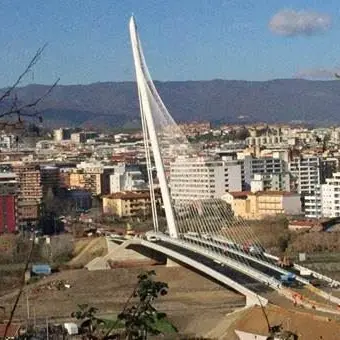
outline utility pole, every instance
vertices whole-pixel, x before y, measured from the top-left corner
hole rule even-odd
[[[26,293],[26,301],[27,317],[28,322],[30,318],[30,311],[29,300],[28,293]]]
[[[49,328],[48,317],[46,317],[46,339],[49,340]]]
[[[34,304],[33,314],[34,318],[34,330],[36,327],[36,309]]]

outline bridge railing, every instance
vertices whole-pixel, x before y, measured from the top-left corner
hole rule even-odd
[[[281,274],[288,275],[290,272],[280,267],[268,262],[261,259],[261,258],[250,255],[244,252],[239,251],[234,249],[219,245],[215,243],[206,240],[200,239],[199,238],[199,242],[224,250],[242,257],[251,261],[253,261],[263,266],[274,270]],[[304,284],[309,284],[308,280],[299,276],[296,276],[296,279],[300,282]],[[194,237],[188,236],[184,236],[187,238],[192,238]]]
[[[263,283],[276,290],[280,289],[282,286],[281,282],[275,278],[267,275],[253,268],[247,266],[242,263],[236,261],[221,255],[215,252],[208,248],[208,249],[188,243],[181,239],[174,239],[167,236],[161,233],[155,233],[156,237],[161,240],[181,247],[187,249],[191,251],[198,252],[203,255],[207,257],[225,264],[253,278],[258,281]]]
[[[207,266],[191,258],[156,243],[146,241],[142,239],[141,244],[147,246],[151,248],[167,255],[203,272],[218,281],[223,283],[228,286],[233,288],[237,291],[246,296],[246,306],[259,305],[259,301],[263,306],[267,304],[269,301],[251,290],[230,278]]]

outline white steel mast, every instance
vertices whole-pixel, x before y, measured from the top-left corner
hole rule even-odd
[[[138,35],[134,17],[132,16],[130,20],[129,28],[133,54],[140,105],[141,114],[145,120],[146,126],[150,140],[152,149],[161,191],[170,237],[174,238],[178,238],[178,232],[176,224],[169,190],[165,174],[164,167],[158,141],[156,129],[151,107],[151,101],[155,90],[150,85],[152,81],[148,74],[147,67],[145,63],[142,49]],[[159,97],[157,94],[158,99],[159,101]]]

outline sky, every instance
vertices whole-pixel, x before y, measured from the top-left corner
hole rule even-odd
[[[147,62],[153,79],[168,81],[222,79],[252,80],[257,81],[281,78],[327,79],[340,69],[340,0],[146,0],[2,0],[0,10],[0,41],[2,47],[0,51],[0,87],[6,86],[13,82],[39,47],[48,44],[41,59],[22,84],[33,83],[51,84],[60,76],[60,84],[86,84],[96,82],[135,80],[128,28],[129,17],[134,13]]]

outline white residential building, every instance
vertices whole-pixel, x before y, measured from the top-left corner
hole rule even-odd
[[[123,173],[118,172],[111,175],[110,176],[110,193],[112,194],[113,193],[125,191],[132,191],[145,190],[149,187],[148,186],[143,177],[143,175],[141,171],[127,171]]]
[[[7,135],[8,134],[3,134],[1,135],[0,136],[0,149],[10,149],[14,146],[15,142],[16,139],[14,135],[11,134]]]
[[[336,128],[331,131],[330,141],[335,144],[340,144],[340,128]]]
[[[244,190],[249,190],[251,187],[251,182],[256,174],[260,174],[264,176],[264,178],[270,178],[270,176],[274,174],[279,175],[272,178],[282,179],[279,186],[283,188],[287,188],[285,183],[290,178],[286,176],[287,174],[287,164],[280,153],[273,153],[272,156],[265,157],[255,158],[251,156],[245,156],[243,160],[243,175],[244,173],[243,182],[244,180],[243,186]],[[289,190],[286,191],[290,191],[290,182],[288,185]]]
[[[333,178],[326,179],[326,183],[318,187],[314,195],[310,195],[305,197],[305,215],[308,217],[327,217],[331,218],[340,216],[340,172],[338,172],[333,174]]]
[[[185,200],[200,199],[219,198],[225,193],[231,191],[242,191],[241,165],[237,161],[219,160],[206,157],[189,157],[181,156],[176,158],[176,160],[170,163],[170,183],[171,195],[174,200]]]
[[[317,186],[315,190],[315,193],[311,195],[306,195],[304,198],[304,208],[305,216],[309,218],[318,218],[322,217],[322,212],[321,191],[321,187]]]
[[[284,191],[289,192],[290,190],[290,177],[289,173],[267,173],[263,174],[254,174],[253,178],[251,181],[251,190],[252,192],[263,191]]]
[[[246,144],[249,146],[267,146],[274,145],[283,144],[283,137],[280,135],[265,135],[267,136],[263,136],[253,137],[255,136],[247,137],[246,140]]]
[[[300,157],[294,157],[289,164],[289,169],[292,176],[296,181],[297,187],[297,192],[302,195],[309,195],[314,193],[317,187],[321,182],[321,158],[316,156],[304,155]]]

